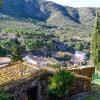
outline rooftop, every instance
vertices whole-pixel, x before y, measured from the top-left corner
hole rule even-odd
[[[32,75],[32,77],[37,75],[38,74],[43,72],[44,71],[46,70],[39,69],[33,66],[29,66],[24,62],[18,62],[16,63],[10,64],[5,67],[1,68],[0,71],[0,85],[3,85],[9,83],[15,82],[16,80],[19,81],[21,80],[30,78]]]
[[[11,61],[11,59],[7,57],[0,57],[0,65],[7,64]]]

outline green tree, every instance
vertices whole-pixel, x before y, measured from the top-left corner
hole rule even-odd
[[[81,51],[85,48],[84,47],[82,43],[78,43],[75,45],[75,49],[79,51]]]
[[[69,90],[71,89],[73,85],[75,80],[74,75],[73,75],[69,72],[65,70],[61,70],[61,68],[59,71],[50,78],[50,83],[48,89],[49,94],[58,98],[60,97],[64,97],[65,95],[65,100],[66,100],[66,95],[67,95]]]
[[[7,52],[4,48],[2,48],[1,44],[0,47],[0,56],[6,56]]]
[[[0,51],[1,53],[3,49],[4,54],[6,55],[10,53],[10,49],[13,44],[10,40],[5,39],[0,41],[0,46],[2,50]]]
[[[11,49],[12,53],[12,61],[14,61],[14,62],[22,60],[22,59],[21,55],[24,50],[25,49],[21,46],[17,45],[13,45]]]
[[[91,48],[91,53],[93,62],[97,70],[100,70],[100,17],[98,11],[96,15],[96,20],[95,21],[93,33],[92,37]]]

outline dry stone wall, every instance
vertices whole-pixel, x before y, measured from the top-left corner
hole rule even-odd
[[[48,71],[43,73],[37,75],[37,76],[32,77],[29,79],[24,80],[18,83],[16,82],[10,85],[5,86],[3,89],[3,90],[8,92],[12,94],[12,100],[49,100],[49,97],[47,89],[48,89],[48,79],[52,74]],[[77,73],[75,76],[76,78],[76,81],[73,87],[69,92],[69,96],[71,96],[71,95],[86,91],[89,91],[91,88],[91,80],[90,76],[91,76],[95,69],[93,67],[89,68],[85,68],[82,70],[83,69],[78,70],[80,69],[69,70]],[[83,76],[82,76],[83,74],[85,75]],[[87,73],[85,74],[83,73]],[[81,75],[79,75],[80,73]],[[31,98],[33,99],[30,99]]]

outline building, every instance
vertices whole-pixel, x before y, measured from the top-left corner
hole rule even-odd
[[[41,57],[37,56],[30,55],[26,55],[23,59],[25,61],[29,64],[36,66],[43,67],[47,66],[47,62],[46,58]]]
[[[22,59],[25,61],[30,64],[37,65],[37,61],[36,61],[27,55]]]
[[[86,53],[78,51],[75,51],[75,53],[72,58],[71,60],[74,64],[74,66],[81,66],[82,63],[86,64],[87,60],[87,58]]]
[[[40,69],[38,71],[32,67],[28,66],[27,67],[24,73],[23,74],[23,78],[22,75],[19,73],[21,73],[20,69],[17,69],[19,65],[20,67],[21,65],[21,69],[23,67],[19,61],[19,63],[15,63],[18,65],[17,67],[14,63],[14,65],[11,65],[10,68],[4,68],[0,70],[0,74],[1,74],[0,79],[1,79],[0,81],[5,80],[3,83],[3,84],[6,83],[8,84],[3,85],[3,88],[0,88],[1,91],[2,89],[2,91],[10,93],[12,96],[12,100],[54,100],[51,95],[48,95],[48,89],[49,81],[48,81],[51,76],[52,76],[56,69],[52,70],[48,68],[48,70],[46,67],[46,70]],[[69,70],[76,73],[75,75],[76,75],[75,83],[72,89],[69,91],[68,96],[76,95],[76,94],[88,91],[90,91],[91,87],[91,79],[92,73],[96,72],[94,67],[85,67],[87,68],[78,69],[80,68],[70,69]],[[29,71],[27,75],[26,76],[26,72],[29,70],[32,70],[32,72]],[[65,99],[67,100],[69,100],[70,99]],[[4,73],[1,73],[2,71]],[[64,99],[60,99],[63,100],[64,100]],[[66,68],[65,69],[66,71]],[[20,77],[17,77],[18,76]]]

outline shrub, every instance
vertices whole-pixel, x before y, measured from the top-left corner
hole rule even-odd
[[[74,75],[73,75],[69,72],[65,70],[61,70],[61,68],[57,73],[52,76],[49,81],[50,81],[48,89],[49,94],[56,97],[61,97],[65,96],[66,98],[66,96],[68,93],[68,92],[72,87],[74,83],[75,79]]]
[[[11,95],[9,93],[1,92],[0,93],[0,100],[11,100]]]
[[[60,68],[60,64],[48,64],[49,67],[54,68]]]

